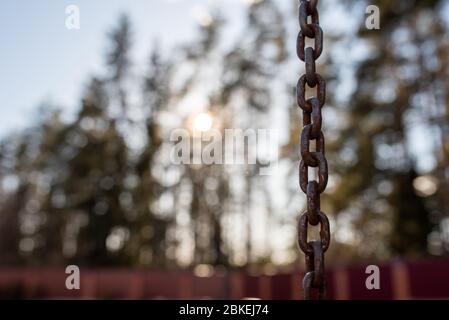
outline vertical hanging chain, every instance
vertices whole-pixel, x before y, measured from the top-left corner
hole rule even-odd
[[[328,179],[328,168],[325,156],[325,142],[322,130],[322,108],[325,102],[326,92],[326,83],[316,71],[315,61],[320,57],[323,47],[323,32],[319,25],[319,17],[317,8],[318,0],[300,0],[299,17],[300,30],[297,40],[297,55],[305,64],[306,73],[300,77],[297,86],[297,102],[303,113],[303,127],[301,135],[301,145],[300,149],[301,159],[299,170],[299,181],[301,189],[307,196],[307,211],[300,216],[298,226],[298,242],[300,249],[305,253],[306,269],[302,284],[304,299],[308,300],[313,298],[326,299],[326,281],[324,271],[324,254],[330,245],[330,231],[328,218],[320,209],[320,194],[325,190]],[[309,241],[307,236],[309,225],[315,226],[320,225],[320,240]],[[318,181],[309,181],[308,174],[309,168],[317,168]],[[311,88],[316,88],[316,97],[306,98],[306,85]],[[306,37],[314,39],[314,47],[305,47]],[[310,151],[310,144],[311,140],[315,140],[315,151]],[[312,23],[307,23],[310,16]]]

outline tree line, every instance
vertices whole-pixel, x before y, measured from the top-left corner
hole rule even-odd
[[[294,53],[296,1],[286,10],[271,0],[265,0],[248,5],[245,28],[235,40],[226,35],[226,21],[218,12],[198,27],[198,35],[169,54],[155,44],[144,67],[131,59],[134,40],[132,22],[125,14],[121,16],[107,38],[109,46],[104,58],[104,72],[89,79],[75,116],[70,120],[63,119],[62,106],[43,104],[35,123],[27,129],[3,138],[0,145],[0,264],[6,265],[49,266],[68,265],[176,268],[207,264],[231,267],[264,267],[289,268],[299,263],[295,237],[296,219],[304,208],[297,180],[300,127],[300,112],[295,104],[293,88],[302,66]],[[381,11],[381,30],[366,30],[362,21],[357,31],[325,32],[325,53],[318,63],[319,71],[328,81],[328,97],[323,117],[330,171],[330,185],[323,198],[322,209],[331,217],[332,241],[328,263],[447,254],[448,249],[449,135],[448,26],[440,14],[444,1],[375,1]],[[228,128],[252,129],[269,128],[276,112],[284,113],[286,137],[280,148],[279,170],[275,178],[257,175],[260,164],[229,167],[221,165],[174,165],[167,156],[172,145],[168,138],[171,130],[184,126],[195,102],[219,120],[221,130]],[[349,12],[360,12],[358,4],[337,0],[336,4]],[[358,57],[350,54],[351,48],[365,48],[367,53]],[[323,5],[323,15],[334,9]],[[341,95],[348,83],[352,89]],[[273,191],[274,182],[283,186]]]

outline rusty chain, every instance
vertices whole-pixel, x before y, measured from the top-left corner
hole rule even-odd
[[[299,20],[300,30],[297,40],[297,55],[305,64],[306,74],[300,77],[297,86],[297,102],[303,113],[303,127],[301,135],[301,144],[300,153],[302,158],[299,168],[299,182],[301,189],[307,196],[307,211],[299,218],[298,229],[298,243],[306,258],[306,269],[302,284],[304,299],[309,300],[315,298],[326,299],[326,281],[324,271],[324,254],[330,245],[330,231],[328,217],[320,210],[320,194],[324,192],[328,179],[328,168],[325,156],[325,142],[322,130],[322,108],[325,102],[326,94],[326,84],[322,77],[317,73],[315,61],[320,57],[323,49],[323,33],[319,23],[319,16],[317,8],[318,0],[300,0],[299,11]],[[315,226],[320,225],[320,240],[308,241],[308,229],[309,225]],[[309,168],[317,168],[318,181],[309,181]],[[310,88],[316,88],[316,97],[306,98],[306,85]],[[313,39],[314,46],[305,48],[307,38]],[[315,151],[310,151],[310,141],[315,141]]]

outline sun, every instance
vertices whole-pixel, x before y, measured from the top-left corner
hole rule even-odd
[[[193,129],[194,131],[203,132],[209,131],[212,127],[213,123],[213,119],[211,115],[208,113],[203,113],[196,115],[193,120]]]

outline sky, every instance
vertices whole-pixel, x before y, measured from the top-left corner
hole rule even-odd
[[[123,0],[45,0],[39,1],[16,0],[0,2],[0,40],[1,44],[0,75],[0,137],[28,126],[32,123],[33,117],[37,115],[39,103],[51,102],[68,111],[78,108],[78,102],[89,75],[102,71],[103,57],[106,51],[106,36],[108,31],[115,26],[120,13],[126,13],[130,16],[133,26],[135,45],[133,53],[137,62],[147,60],[149,51],[156,40],[165,50],[195,37],[199,19],[207,8],[215,7],[219,2],[221,10],[232,20],[241,21],[238,16],[243,13],[247,0],[136,0],[129,1]],[[80,30],[70,30],[66,28],[66,8],[70,5],[77,5],[80,11]]]
[[[107,47],[107,32],[116,25],[118,16],[122,13],[126,13],[130,16],[133,26],[134,43],[133,60],[143,66],[155,41],[166,50],[190,40],[197,35],[198,20],[203,17],[205,11],[218,6],[232,30],[242,30],[246,5],[254,0],[79,0],[42,0],[38,1],[20,0],[0,1],[0,41],[1,45],[0,74],[0,138],[8,134],[30,126],[36,121],[41,103],[50,102],[61,108],[68,114],[77,110],[82,92],[90,76],[102,72],[104,57]],[[335,5],[335,10],[331,10],[327,21],[321,21],[328,27],[327,32],[334,32],[348,24],[350,19],[342,14]],[[68,5],[77,5],[80,10],[80,30],[68,30],[65,24],[67,18],[66,9]],[[428,149],[428,145],[413,138],[414,149],[423,151]],[[449,0],[442,12],[449,22]],[[358,12],[363,18],[364,8],[359,8]],[[292,0],[278,0],[282,5]],[[327,4],[333,6],[334,0],[328,0]],[[338,21],[345,21],[341,25]]]

